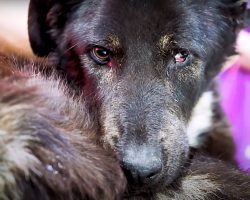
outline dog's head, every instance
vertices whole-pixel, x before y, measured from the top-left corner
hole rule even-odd
[[[243,1],[231,0],[92,0],[70,0],[66,1],[48,0],[31,0],[29,15],[29,31],[31,44],[35,53],[41,56],[52,55],[58,66],[74,84],[82,88],[86,99],[95,110],[94,106],[98,107],[98,121],[100,125],[100,138],[115,150],[127,175],[131,185],[152,188],[157,188],[156,184],[163,186],[170,184],[176,179],[188,158],[189,148],[186,131],[192,110],[201,94],[211,80],[219,72],[221,63],[230,52],[235,39],[236,32],[240,19],[240,15],[243,11]]]

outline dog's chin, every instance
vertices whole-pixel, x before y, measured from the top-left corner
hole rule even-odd
[[[129,185],[129,187],[128,187],[126,192],[124,196],[125,198],[126,200],[126,198],[137,197],[137,198],[140,197],[144,197],[144,196],[148,198],[152,196],[158,192],[165,190],[163,189],[165,188],[161,185],[159,189],[158,185],[155,185],[155,187],[151,187],[154,185],[141,185],[143,186],[135,185]]]

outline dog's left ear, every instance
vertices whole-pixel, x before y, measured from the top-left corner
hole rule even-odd
[[[235,28],[235,30],[237,30],[243,27],[244,18],[247,4],[247,0],[220,0],[222,1],[222,5],[221,8],[222,8],[225,15],[225,16],[231,20],[232,20],[233,28]]]

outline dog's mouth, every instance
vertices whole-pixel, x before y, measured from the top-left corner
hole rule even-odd
[[[163,190],[165,183],[165,182],[161,175],[159,174],[152,177],[144,178],[137,176],[139,177],[135,177],[135,175],[133,175],[131,171],[127,170],[127,169],[122,167],[124,173],[127,180],[128,186],[127,190],[124,196],[125,200],[126,198],[130,199],[131,197],[141,199],[145,199],[142,197],[147,197],[147,199],[151,199],[149,197],[158,192],[162,190]]]
[[[147,186],[147,184],[138,185],[133,185],[128,182],[128,186],[127,190],[124,195],[124,199],[129,199],[132,197],[136,199],[154,199],[155,195],[159,193],[162,193],[168,190],[177,190],[179,187],[181,178],[183,174],[183,172],[180,172],[179,174],[173,182],[170,183],[172,184],[167,184],[162,180],[158,182],[155,181],[154,183],[150,182]]]
[[[130,173],[125,170],[124,171],[125,175],[127,179],[128,185],[127,191],[125,195],[125,197],[132,197],[130,196],[136,197],[140,197],[143,199],[144,196],[148,198],[147,199],[154,194],[164,191],[167,188],[171,187],[171,188],[177,185],[179,181],[178,181],[182,174],[181,171],[178,175],[174,180],[174,181],[169,184],[165,177],[162,175],[157,176],[159,177],[150,178],[146,180],[138,180],[135,182],[136,181],[132,178],[131,177]]]

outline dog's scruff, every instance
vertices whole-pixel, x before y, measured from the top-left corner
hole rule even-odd
[[[127,0],[71,0],[67,1],[47,0],[31,0],[29,14],[29,31],[31,44],[35,53],[40,56],[48,56],[57,69],[48,67],[43,63],[36,63],[37,67],[28,68],[33,64],[27,60],[17,64],[7,56],[1,56],[0,107],[1,160],[0,183],[0,199],[118,199],[122,198],[137,199],[250,199],[250,177],[231,166],[208,156],[198,156],[190,157],[188,136],[194,107],[218,71],[226,56],[230,54],[244,6],[244,1],[222,0]],[[126,180],[119,166],[123,169],[129,187],[124,194]],[[67,83],[63,80],[66,76]]]

